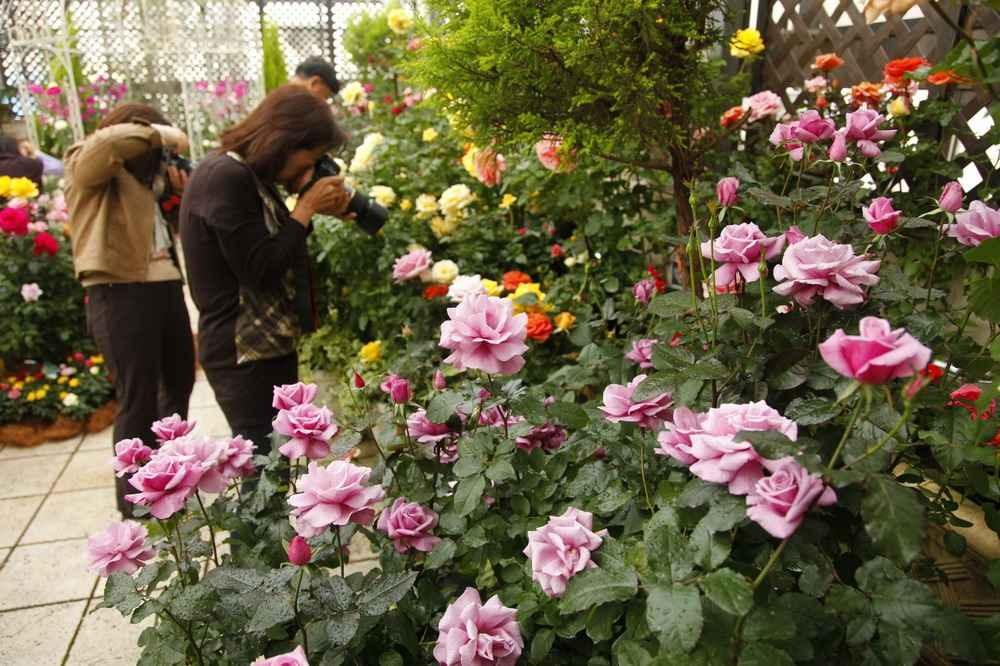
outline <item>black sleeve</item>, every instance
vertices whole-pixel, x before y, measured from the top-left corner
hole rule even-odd
[[[268,288],[277,285],[288,269],[296,263],[297,250],[304,245],[310,230],[290,218],[273,237],[266,227],[262,202],[252,175],[246,167],[233,161],[231,166],[222,162],[212,172],[202,193],[206,198],[204,218],[207,225],[217,237],[222,254],[240,283],[254,289]]]

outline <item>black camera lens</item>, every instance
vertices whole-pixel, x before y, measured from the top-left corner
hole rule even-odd
[[[347,207],[347,213],[355,213],[358,226],[371,235],[377,233],[385,224],[389,216],[389,211],[367,196],[359,192],[355,191]],[[314,165],[313,179],[300,191],[300,196],[309,190],[319,179],[340,175],[339,165],[328,155],[323,155]]]

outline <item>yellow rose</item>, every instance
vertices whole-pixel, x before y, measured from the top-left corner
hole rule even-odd
[[[464,208],[474,200],[475,196],[471,191],[468,186],[460,183],[449,187],[441,194],[438,204],[442,214],[450,218],[455,218],[464,216]]]
[[[765,45],[761,34],[757,29],[740,29],[734,34],[730,41],[730,49],[732,57],[743,58],[747,58],[760,53],[764,50]]]
[[[22,390],[24,387],[24,383],[22,382],[16,382],[13,386],[14,388],[18,390]]]
[[[411,15],[405,10],[397,8],[392,10],[388,13],[387,20],[389,26],[392,31],[397,34],[405,34],[413,27],[414,21]]]
[[[909,102],[903,97],[897,97],[892,100],[888,106],[889,111],[893,117],[900,117],[910,115],[911,109]]]
[[[0,198],[9,198],[10,194],[11,178],[5,175],[6,176],[0,176]]]
[[[515,312],[524,312],[544,309],[545,293],[542,292],[538,283],[520,283],[512,294],[507,297],[512,300]]]
[[[69,379],[65,376],[60,376],[57,381],[58,384],[65,384],[68,380]]]
[[[502,293],[503,289],[502,285],[498,284],[496,281],[488,279],[482,279],[481,283],[488,296],[498,296]]]
[[[439,239],[451,235],[457,228],[461,218],[455,217],[445,218],[440,216],[435,216],[430,221],[430,227],[435,236]]]
[[[346,105],[351,106],[355,106],[361,103],[365,98],[365,93],[363,85],[360,81],[352,81],[347,84],[341,89],[339,94]]]
[[[432,127],[427,127],[429,128],[424,129],[422,135],[422,140],[425,142],[431,142],[435,141],[439,134],[436,129]]]
[[[363,345],[359,353],[360,360],[364,363],[373,363],[377,361],[381,358],[382,350],[382,341],[376,340]]]
[[[509,209],[517,201],[518,197],[509,193],[504,194],[498,208],[505,209]]]
[[[421,219],[429,218],[437,212],[438,204],[436,197],[431,194],[421,194],[416,199],[415,204],[415,208],[417,212],[417,217]]]
[[[69,381],[69,385],[72,389],[73,388],[79,387],[80,383],[80,379],[74,378]]]
[[[478,170],[476,166],[476,158],[480,150],[473,144],[468,144],[461,160],[462,165],[471,177],[476,178],[478,177]]]
[[[441,260],[434,263],[431,269],[431,278],[434,283],[450,285],[460,273],[457,265],[454,261],[448,260]]]
[[[560,313],[553,319],[556,326],[556,331],[567,331],[571,329],[575,323],[576,318],[573,314],[564,311]]]
[[[90,357],[90,360],[93,365],[98,365],[104,363],[104,359],[103,355],[97,355]]]
[[[390,187],[379,185],[369,188],[369,193],[374,200],[383,207],[388,208],[395,202],[397,195]]]
[[[27,178],[14,178],[10,180],[9,191],[9,197],[28,199],[37,197],[39,193],[37,186],[33,181]]]
[[[35,401],[37,395],[33,392],[29,392],[26,398],[26,401],[31,402]]]
[[[409,198],[406,198],[400,201],[399,207],[401,211],[409,211],[413,206],[413,202]]]
[[[59,399],[62,400],[68,395],[68,393],[64,391],[59,393]]]

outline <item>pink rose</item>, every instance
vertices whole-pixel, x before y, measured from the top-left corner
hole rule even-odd
[[[509,427],[518,423],[524,422],[525,418],[519,415],[513,415],[510,410],[506,409],[501,405],[494,405],[481,411],[479,419],[480,425],[495,427]]]
[[[414,502],[407,502],[405,498],[400,497],[395,499],[392,505],[382,512],[376,527],[391,539],[397,552],[406,554],[411,548],[423,552],[430,552],[442,540],[438,537],[431,535],[431,531],[437,526],[438,514],[429,508]]]
[[[835,162],[842,162],[846,159],[847,155],[846,130],[841,129],[836,132],[832,143],[828,152],[829,159]]]
[[[447,388],[447,382],[444,373],[439,369],[434,373],[432,382],[433,386],[436,390],[441,391]]]
[[[156,518],[167,519],[182,509],[187,499],[194,493],[203,473],[201,465],[191,457],[183,456],[161,455],[154,457],[128,479],[129,483],[140,492],[124,496],[126,500],[149,508],[150,513]]]
[[[991,208],[981,201],[975,201],[970,204],[968,211],[959,212],[956,216],[956,224],[948,225],[947,233],[961,244],[969,246],[979,246],[983,241],[1000,236],[1000,211]]]
[[[272,407],[277,410],[290,409],[295,406],[312,402],[315,398],[318,392],[318,385],[298,382],[294,384],[275,386],[273,390],[273,396]]]
[[[898,225],[901,212],[893,209],[892,198],[886,197],[877,197],[867,206],[862,206],[862,213],[869,227],[877,234],[884,235],[892,232]]]
[[[703,432],[700,425],[705,416],[694,412],[687,407],[681,406],[675,410],[670,421],[665,424],[665,429],[656,436],[660,446],[653,451],[660,455],[673,457],[683,464],[690,465],[698,460],[690,453],[691,445],[691,435]]]
[[[503,606],[496,594],[483,604],[477,590],[469,586],[461,596],[448,606],[438,625],[439,635],[433,653],[439,666],[515,666],[523,648],[523,641],[516,619],[516,610]]]
[[[37,302],[44,292],[37,283],[27,283],[22,285],[20,292],[24,302]]]
[[[330,410],[324,407],[317,407],[311,404],[302,404],[279,412],[273,423],[274,431],[291,439],[279,447],[279,453],[291,459],[304,456],[312,460],[323,458],[330,454],[329,441],[338,431],[338,425],[333,422]]]
[[[161,443],[177,438],[185,436],[192,432],[198,423],[195,421],[188,422],[175,413],[175,414],[157,421],[152,424],[151,429],[154,434]]]
[[[540,448],[548,453],[559,449],[568,437],[566,430],[560,426],[550,423],[534,426],[527,434],[516,437],[516,444],[519,449],[530,452],[535,449]]]
[[[407,417],[407,433],[418,442],[427,446],[431,453],[442,463],[448,464],[454,462],[458,455],[458,448],[455,442],[457,434],[452,431],[448,425],[434,423],[429,420],[424,409],[418,409]]]
[[[553,598],[561,597],[565,592],[569,579],[584,570],[597,567],[592,560],[592,553],[601,546],[606,530],[596,533],[592,531],[592,514],[570,506],[561,516],[551,516],[547,524],[537,529],[528,532],[528,544],[522,552],[530,559],[532,570],[532,579],[540,585],[544,593]]]
[[[669,417],[671,407],[673,403],[671,395],[665,392],[643,401],[633,402],[633,395],[638,386],[646,379],[646,374],[640,374],[626,385],[611,384],[606,387],[603,393],[603,405],[598,408],[604,413],[607,420],[614,422],[626,422],[637,423],[641,428],[654,429],[665,419]]]
[[[848,336],[840,328],[824,342],[819,345],[821,355],[828,365],[842,375],[867,384],[882,384],[896,378],[911,376],[926,367],[931,358],[931,351],[901,328],[892,330],[888,321],[875,317],[866,317],[861,319],[859,326],[860,335]]]
[[[236,478],[252,476],[256,470],[253,458],[256,448],[253,442],[238,435],[228,440],[223,440],[224,447],[219,459],[218,469],[224,479],[229,480]]]
[[[522,355],[528,348],[524,341],[527,333],[527,313],[514,314],[512,301],[484,295],[476,295],[467,298],[457,305],[447,310],[449,320],[442,323],[439,345],[453,351],[445,360],[460,370],[472,368],[491,374],[511,375],[517,372],[525,365]]]
[[[656,339],[648,339],[644,338],[633,341],[631,349],[625,354],[625,358],[639,365],[640,369],[645,369],[653,367],[652,357],[653,347],[660,342]]]
[[[485,294],[486,292],[482,284],[482,278],[478,275],[460,275],[448,286],[447,295],[450,301],[454,303],[459,303],[473,295]]]
[[[483,184],[489,187],[495,186],[500,184],[502,180],[502,176],[507,167],[505,158],[500,154],[489,148],[484,148],[478,152],[475,159],[476,175],[477,179]]]
[[[820,75],[804,80],[804,86],[807,91],[813,94],[824,91],[828,85],[828,81],[823,75]]]
[[[218,493],[224,491],[228,483],[228,479],[224,477],[220,469],[220,461],[228,447],[228,442],[189,435],[168,441],[154,454],[154,459],[161,456],[170,456],[180,458],[185,458],[200,466],[202,473],[198,483],[198,489],[210,493]]]
[[[792,225],[783,233],[787,245],[792,245],[806,238],[805,234],[801,231],[797,225]]]
[[[734,177],[726,177],[719,180],[716,186],[716,194],[719,204],[724,207],[733,207],[738,201],[738,192],[740,185],[739,179]]]
[[[791,245],[784,253],[781,264],[774,268],[774,277],[779,283],[773,290],[783,296],[791,296],[801,307],[809,306],[818,295],[840,309],[863,303],[865,296],[864,287],[876,284],[880,281],[876,274],[881,262],[856,256],[851,246],[847,244],[836,244],[820,234]]]
[[[776,147],[783,147],[788,153],[790,158],[794,161],[801,161],[804,155],[804,145],[798,137],[796,131],[798,121],[793,121],[786,123],[780,123],[775,126],[769,138],[769,142]]]
[[[141,439],[137,438],[120,440],[114,445],[115,455],[110,461],[117,477],[121,477],[136,472],[140,466],[150,460],[152,453],[152,449],[145,445]]]
[[[307,538],[317,536],[331,525],[341,526],[351,523],[369,526],[375,514],[375,505],[386,495],[382,487],[366,485],[372,470],[339,460],[323,468],[316,461],[309,462],[308,471],[297,482],[299,491],[287,500],[294,508],[292,512],[297,533]]]
[[[634,283],[632,291],[633,295],[636,300],[646,306],[650,301],[652,297],[656,293],[655,282],[651,279],[647,278]]]
[[[103,531],[88,538],[87,552],[90,563],[89,570],[103,577],[119,572],[131,575],[145,565],[146,561],[155,556],[155,551],[148,542],[148,533],[145,527],[135,521],[113,522]]]
[[[714,259],[720,265],[713,276],[717,288],[736,283],[738,273],[745,283],[755,282],[761,277],[759,272],[761,259],[770,260],[780,254],[785,244],[785,236],[766,237],[755,223],[743,223],[725,226],[722,230],[719,237],[713,241],[704,241],[701,245],[701,254],[707,258],[712,258],[714,251]]]
[[[775,461],[763,461],[772,475],[758,479],[753,489],[747,496],[747,516],[776,538],[785,539],[795,532],[812,506],[828,506],[837,502],[836,491],[826,486],[818,475],[813,475],[790,457]]]
[[[312,551],[306,539],[300,535],[296,535],[289,544],[287,551],[288,561],[292,564],[298,566],[303,566],[309,563],[312,558]]]
[[[875,158],[882,155],[878,143],[893,138],[898,130],[884,130],[879,127],[884,120],[883,116],[874,110],[866,108],[847,113],[846,120],[846,140],[855,144],[864,155],[870,158]]]
[[[785,108],[781,99],[778,95],[770,91],[765,90],[743,99],[743,109],[749,109],[750,113],[748,122],[755,122],[767,117],[779,118],[785,114]]]
[[[430,269],[432,255],[430,251],[422,248],[417,248],[397,258],[394,263],[393,270],[393,278],[395,282],[400,283],[417,277],[422,273]]]
[[[309,666],[306,654],[301,646],[297,646],[294,651],[268,658],[261,656],[250,665],[252,666]]]
[[[836,127],[833,121],[822,117],[816,110],[806,110],[800,113],[798,121],[793,128],[793,132],[796,138],[804,143],[810,144],[829,139],[834,136]]]
[[[543,166],[550,171],[556,171],[567,172],[572,171],[575,167],[571,159],[561,153],[562,138],[558,135],[549,133],[544,135],[542,139],[536,143],[535,148],[536,155]]]
[[[409,402],[412,397],[412,391],[408,380],[393,373],[386,377],[384,381],[380,384],[380,389],[391,397],[392,401],[398,404],[404,404]]]
[[[961,184],[957,181],[949,181],[943,188],[938,200],[938,206],[944,211],[951,213],[955,213],[962,208],[964,193]]]

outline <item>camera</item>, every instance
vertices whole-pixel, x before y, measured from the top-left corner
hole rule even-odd
[[[383,207],[369,197],[353,190],[346,212],[355,214],[358,226],[371,235],[377,233],[385,224],[389,216],[388,210]],[[300,197],[320,179],[340,175],[340,169],[338,165],[331,157],[324,155],[315,163],[313,177],[309,183],[301,190]]]
[[[179,154],[171,151],[165,151],[163,157],[164,165],[168,167],[172,166],[190,175],[193,169],[193,165],[191,161]]]

